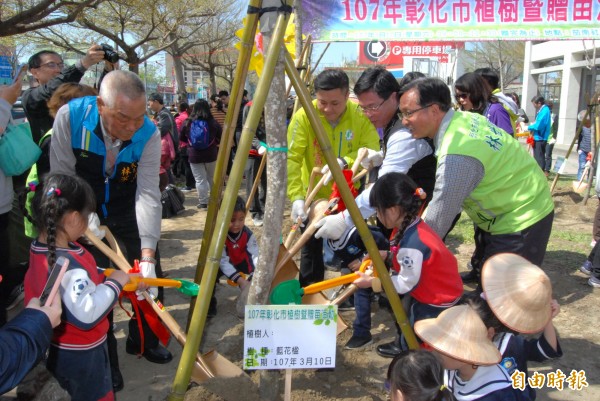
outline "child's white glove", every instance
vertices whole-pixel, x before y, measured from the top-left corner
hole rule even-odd
[[[360,154],[363,149],[367,149],[367,156],[361,162],[361,166],[366,169],[372,168],[373,167],[377,167],[381,165],[383,160],[383,151],[376,151],[372,149],[366,148],[361,148],[358,153]]]
[[[297,221],[299,217],[303,223],[304,222],[308,219],[308,217],[305,210],[305,201],[301,199],[300,199],[293,201],[292,208],[291,217],[294,222],[298,222]],[[300,225],[303,226],[303,224]]]
[[[326,165],[322,167],[321,172],[324,176],[324,185],[326,185],[331,181],[332,177],[332,175],[330,171],[329,165],[326,164]],[[345,160],[341,158],[337,158],[337,161],[339,165],[342,170],[347,167]]]
[[[144,261],[139,263],[139,267],[141,276],[145,278],[156,278],[155,264],[149,261]],[[158,287],[149,287],[148,290],[153,296],[155,299],[158,295]],[[136,291],[137,299],[142,301],[144,298],[142,291]]]
[[[93,212],[89,214],[88,219],[88,227],[91,232],[99,239],[103,239],[105,236],[105,230],[101,230],[99,227],[100,225],[100,221],[98,216],[97,213]]]
[[[315,234],[315,238],[322,238],[334,240],[338,239],[343,235],[347,228],[343,212],[333,215],[327,216],[315,223],[315,227],[319,229]]]

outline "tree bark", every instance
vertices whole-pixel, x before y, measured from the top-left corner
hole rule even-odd
[[[287,153],[282,151],[267,151],[267,194],[265,208],[263,234],[259,242],[260,259],[253,278],[248,297],[248,304],[267,304],[277,258],[278,254],[283,222],[283,211],[286,199],[287,179]],[[268,149],[277,148],[287,148],[286,109],[286,91],[283,54],[281,49],[265,107],[265,121]],[[260,370],[260,376],[259,393],[262,400],[280,400],[280,372],[265,370]],[[261,30],[264,36],[265,54],[268,50],[271,38],[275,13],[270,16],[265,15],[261,20]],[[277,1],[267,0],[263,2],[263,7],[275,6],[279,5]]]

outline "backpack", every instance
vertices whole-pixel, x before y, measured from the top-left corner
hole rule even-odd
[[[189,145],[198,150],[205,150],[212,146],[215,141],[211,136],[209,132],[208,121],[198,119],[191,122],[189,137]]]
[[[169,218],[177,215],[184,211],[185,207],[184,208],[185,196],[181,191],[181,190],[172,184],[169,184],[161,194],[162,214],[162,218]]]

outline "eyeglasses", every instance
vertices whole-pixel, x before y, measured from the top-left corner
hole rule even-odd
[[[389,96],[378,105],[376,106],[369,106],[367,107],[359,106],[361,110],[365,113],[370,113],[378,111],[389,98]]]
[[[458,101],[458,99],[464,100],[470,95],[467,93],[457,93],[459,92],[455,93],[455,97]]]
[[[36,68],[46,67],[50,69],[54,69],[58,68],[62,69],[63,68],[65,64],[62,62],[58,63],[54,62],[47,62],[49,63],[42,64],[38,67]]]
[[[420,111],[428,108],[432,106],[434,104],[429,104],[425,106],[415,110],[404,111],[403,113],[401,110],[400,114],[403,119],[409,119],[411,116]]]

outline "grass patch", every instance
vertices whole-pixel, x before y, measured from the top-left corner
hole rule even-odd
[[[466,245],[474,244],[474,238],[473,240],[474,231],[473,222],[466,213],[462,213],[460,219],[448,235],[447,237],[447,241],[453,241],[459,244],[468,244]]]

